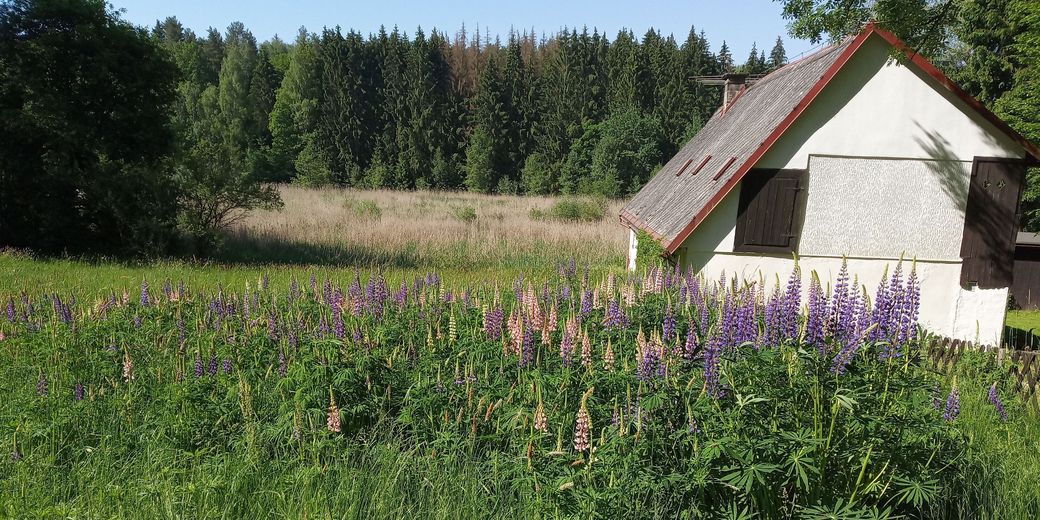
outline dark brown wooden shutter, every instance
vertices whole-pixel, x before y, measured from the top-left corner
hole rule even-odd
[[[987,158],[976,158],[973,163],[966,210],[961,252],[962,262],[961,282],[962,286],[976,285],[981,288],[998,288],[1009,287],[1013,280],[1015,238],[1017,233],[1019,200],[1025,174],[1025,162],[1011,159]]]
[[[739,252],[793,252],[797,243],[797,215],[800,193],[803,188],[805,170],[751,170],[742,180],[735,239],[735,250]]]

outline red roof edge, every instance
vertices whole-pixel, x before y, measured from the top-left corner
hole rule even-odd
[[[961,99],[984,118],[1020,145],[1035,159],[1040,160],[1040,148],[1023,137],[973,97],[965,92],[937,68],[921,55],[913,51],[900,39],[892,33],[877,26],[875,22],[870,22],[864,28],[792,110],[747,160],[743,162],[736,172],[680,232],[670,241],[663,244],[667,254],[674,254],[701,222],[732,190],[748,172],[786,131],[871,36],[877,34],[891,45],[905,54],[911,62]]]

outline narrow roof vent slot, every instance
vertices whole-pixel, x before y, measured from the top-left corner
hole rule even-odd
[[[712,155],[709,153],[693,171],[690,175],[697,175],[705,166],[711,159]]]
[[[685,170],[692,162],[692,157],[691,159],[687,159],[675,174],[677,177],[681,175]]]
[[[719,180],[728,169],[735,161],[737,157],[730,157],[727,161],[720,169],[714,177],[713,181]]]

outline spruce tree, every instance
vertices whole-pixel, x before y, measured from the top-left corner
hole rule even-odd
[[[770,53],[769,60],[769,69],[776,69],[787,63],[787,57],[783,42],[781,37],[778,35],[776,41]]]

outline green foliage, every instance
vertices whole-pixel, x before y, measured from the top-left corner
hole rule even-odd
[[[530,214],[533,219],[540,220],[575,222],[593,222],[602,220],[605,216],[607,207],[605,199],[588,197],[574,197],[572,198],[564,198],[555,202],[548,210],[532,209]]]
[[[637,269],[646,269],[650,267],[663,265],[664,259],[665,250],[661,242],[645,231],[640,229],[636,233],[637,242],[636,259],[636,263]]]
[[[382,215],[382,211],[377,202],[372,200],[357,199],[353,198],[348,198],[344,203],[351,211],[355,216],[362,220],[379,220]]]
[[[451,208],[450,212],[453,217],[461,222],[470,223],[477,221],[477,214],[475,209],[471,206],[456,206]]]
[[[630,109],[613,115],[601,123],[587,127],[583,135],[571,148],[560,174],[560,183],[563,193],[579,193],[616,198],[631,194],[638,190],[659,167],[663,157],[662,151],[664,138],[660,124],[652,117],[640,116],[637,111]]]
[[[167,116],[173,101],[177,71],[172,59],[141,29],[131,26],[103,1],[48,1],[16,0],[0,4],[0,154],[0,245],[31,248],[49,253],[151,254],[165,251],[174,238],[177,196],[168,161],[173,140]]]
[[[489,193],[500,183],[495,167],[495,162],[492,138],[488,134],[483,127],[477,127],[471,136],[466,155],[466,186],[468,190],[480,193]]]
[[[165,516],[171,503],[190,517],[295,515],[316,510],[333,517],[485,517],[490,509],[509,517],[596,516],[615,518],[952,518],[967,510],[982,518],[1032,518],[1038,513],[1036,435],[1040,422],[1008,396],[1010,421],[1001,423],[981,392],[993,372],[975,369],[956,376],[963,398],[962,416],[947,422],[931,403],[947,394],[950,382],[912,364],[916,354],[879,360],[878,345],[863,345],[840,376],[831,371],[837,343],[824,353],[792,339],[777,345],[726,345],[720,364],[721,397],[707,395],[701,361],[676,354],[656,338],[665,313],[676,317],[679,336],[692,332],[700,345],[719,327],[721,302],[695,298],[679,303],[677,286],[656,290],[624,282],[620,290],[641,294],[624,311],[632,322],[624,328],[603,328],[605,310],[597,306],[581,319],[590,347],[587,365],[577,353],[569,365],[561,359],[558,348],[587,285],[558,298],[559,326],[546,329],[547,344],[535,343],[530,363],[524,366],[510,350],[514,332],[505,326],[505,340],[487,336],[481,302],[500,302],[507,317],[518,305],[514,296],[487,285],[469,287],[464,298],[447,297],[448,288],[427,275],[423,284],[405,282],[405,301],[372,305],[362,294],[387,294],[382,277],[315,280],[314,289],[291,273],[270,284],[265,275],[239,292],[226,282],[209,291],[156,283],[147,288],[147,305],[140,296],[70,304],[73,323],[63,321],[49,297],[26,295],[35,308],[26,320],[2,325],[7,336],[0,351],[0,410],[7,419],[0,440],[0,513],[13,518],[55,512],[74,517]],[[639,353],[662,347],[666,371],[639,378]],[[580,453],[573,442],[579,409],[588,412],[592,450]],[[705,309],[708,330],[696,329]],[[544,413],[544,430],[536,426],[538,409]],[[83,400],[75,399],[76,385],[83,384]],[[337,294],[349,299],[343,306],[331,299]],[[559,284],[545,292],[562,296]]]
[[[860,31],[865,24],[872,21],[893,32],[908,43],[910,47],[928,56],[935,56],[941,53],[947,42],[948,28],[956,21],[960,2],[947,1],[897,0],[861,0],[835,1],[775,0],[783,4],[783,17],[790,20],[789,31],[792,36],[817,43],[828,37],[832,40],[837,40]]]
[[[525,161],[523,169],[521,173],[521,181],[524,186],[525,192],[529,194],[549,194],[556,191],[558,183],[558,172],[553,164],[549,161],[547,157],[540,152],[536,151],[529,155]]]

